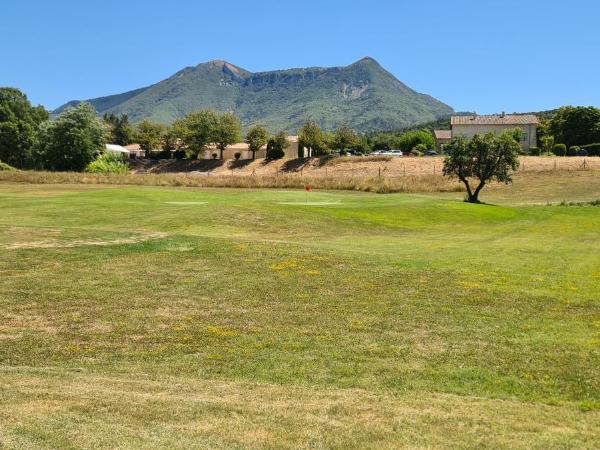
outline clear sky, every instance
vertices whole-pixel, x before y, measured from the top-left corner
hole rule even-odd
[[[251,71],[259,71],[295,67],[347,65],[364,56],[370,56],[413,89],[432,95],[460,111],[473,111],[481,113],[545,110],[566,104],[600,106],[600,0],[504,0],[318,1],[230,0],[220,1],[162,0],[2,0],[0,7],[0,86],[13,86],[22,89],[34,103],[54,108],[69,100],[114,94],[148,85],[164,79],[184,67],[213,59],[223,59]]]

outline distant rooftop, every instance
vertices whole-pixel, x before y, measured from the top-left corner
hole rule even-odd
[[[451,116],[451,125],[535,125],[539,124],[538,118],[532,114],[521,114],[523,115],[515,114],[510,115],[508,114],[500,114],[496,115],[473,115]]]
[[[434,134],[436,139],[451,139],[452,137],[452,131],[450,130],[434,130]]]

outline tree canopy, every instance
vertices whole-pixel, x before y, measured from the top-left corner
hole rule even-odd
[[[445,160],[443,172],[446,176],[458,178],[465,186],[467,190],[467,201],[471,203],[479,203],[479,194],[487,183],[493,180],[509,184],[512,180],[510,173],[518,168],[518,157],[521,146],[515,138],[514,130],[508,130],[500,135],[489,133],[483,136],[475,135],[470,141],[461,136],[453,138],[446,148],[449,155]],[[475,180],[477,184],[471,187],[471,180]]]
[[[558,109],[548,123],[548,130],[554,137],[556,142],[565,144],[568,148],[572,146],[580,146],[588,144],[600,142],[600,109],[593,107],[580,107],[566,106]]]
[[[145,120],[136,125],[134,136],[136,141],[145,152],[148,158],[150,151],[159,149],[162,145],[163,136],[165,132],[166,128],[164,125],[146,120]]]
[[[241,125],[240,121],[233,113],[223,113],[217,115],[216,125],[213,131],[213,137],[212,141],[220,151],[220,159],[223,159],[223,153],[227,146],[231,145],[240,141]]]
[[[173,125],[175,132],[181,139],[185,146],[193,153],[196,158],[201,151],[207,147],[210,143],[214,142],[214,132],[218,123],[218,116],[216,112],[212,110],[202,110],[189,113],[184,117],[175,121]]]
[[[134,137],[134,129],[130,123],[127,115],[125,114],[119,116],[112,113],[105,113],[103,117],[104,120],[107,125],[109,134],[109,141],[111,143],[123,146],[131,144]]]
[[[345,123],[335,130],[332,140],[332,148],[338,150],[355,149],[357,145],[359,140],[357,134]]]
[[[25,95],[20,90],[13,88],[0,88],[0,160],[12,166],[19,168],[27,168],[32,167],[34,163],[32,151],[40,125],[48,119],[48,112],[41,106],[33,107]]]
[[[260,150],[264,145],[266,145],[269,139],[269,135],[265,127],[261,124],[257,124],[250,127],[246,135],[245,141],[248,145],[249,149],[252,153],[252,159],[256,159],[256,152]]]
[[[299,143],[300,147],[304,147],[309,149],[309,156],[319,156],[327,152],[326,142],[326,138],[325,134],[317,124],[315,121],[309,120],[311,121],[306,122],[299,131]]]
[[[80,103],[79,105],[64,112],[54,121],[45,123],[41,128],[38,142],[35,152],[38,165],[46,170],[59,171],[81,171],[100,154],[105,150],[106,136],[106,129],[104,124],[97,116],[95,111],[89,103]]]

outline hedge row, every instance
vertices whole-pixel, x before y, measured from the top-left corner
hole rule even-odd
[[[587,155],[590,156],[600,156],[600,143],[594,143],[590,144],[581,146],[581,149],[587,151]]]

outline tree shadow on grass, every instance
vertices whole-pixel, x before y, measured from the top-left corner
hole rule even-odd
[[[241,169],[251,164],[254,160],[250,159],[241,159],[239,160],[233,160],[229,161],[228,166],[231,169]]]
[[[297,159],[288,160],[284,162],[281,166],[280,171],[285,172],[297,172],[308,166],[312,159],[313,158],[295,158]]]

